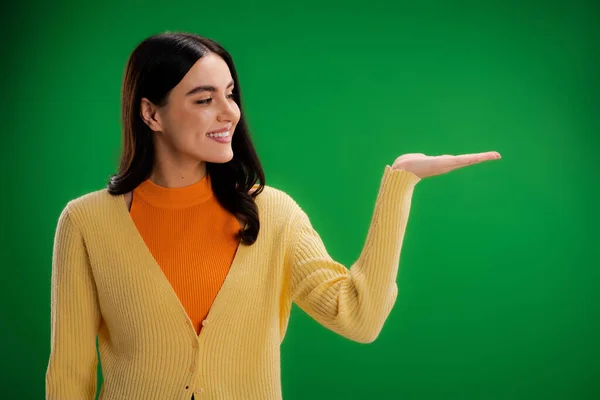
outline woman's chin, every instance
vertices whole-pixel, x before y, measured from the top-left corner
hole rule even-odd
[[[225,163],[231,161],[233,158],[233,153],[230,148],[230,150],[228,151],[223,151],[222,153],[218,154],[212,153],[209,155],[205,155],[204,157],[200,157],[200,159],[206,162],[215,163]]]

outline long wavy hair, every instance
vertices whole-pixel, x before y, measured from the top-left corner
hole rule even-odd
[[[240,85],[232,57],[223,47],[213,40],[190,33],[176,32],[166,32],[146,38],[136,47],[130,56],[124,74],[122,89],[122,150],[118,174],[111,175],[108,184],[108,192],[113,195],[121,195],[131,191],[150,176],[153,169],[155,150],[154,138],[151,130],[143,121],[141,115],[141,99],[145,97],[155,104],[161,106],[166,104],[168,95],[198,60],[211,52],[221,57],[227,64],[234,81],[233,96],[240,109],[241,116],[232,139],[233,159],[225,163],[216,163],[206,162],[206,168],[214,194],[224,208],[245,221],[246,225],[244,229],[240,229],[239,236],[243,243],[250,245],[256,241],[260,228],[258,209],[254,199],[263,191],[265,184],[264,172],[252,142],[242,107]],[[259,187],[252,193],[248,192],[260,180]]]

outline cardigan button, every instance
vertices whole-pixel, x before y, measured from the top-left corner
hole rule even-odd
[[[202,326],[207,326],[208,322],[206,319],[202,321]]]

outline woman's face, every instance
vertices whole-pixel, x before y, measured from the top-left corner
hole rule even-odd
[[[155,139],[157,154],[181,161],[185,159],[218,163],[223,163],[231,160],[233,156],[231,139],[240,117],[240,110],[233,98],[233,80],[226,62],[219,56],[213,53],[209,53],[197,61],[180,82],[170,92],[165,106],[156,108],[145,99],[142,100],[142,113],[146,122],[156,134]],[[220,138],[212,138],[207,135],[215,131],[227,131],[229,136]]]

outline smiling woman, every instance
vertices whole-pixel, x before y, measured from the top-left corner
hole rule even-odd
[[[497,157],[496,153],[438,158],[417,154],[400,156],[392,166],[385,166],[363,252],[349,268],[333,259],[301,206],[283,191],[266,185],[264,174],[250,138],[241,105],[240,85],[231,56],[214,41],[187,33],[165,33],[145,39],[133,52],[128,62],[122,87],[123,149],[119,170],[106,187],[69,201],[61,213],[56,229],[52,265],[51,351],[46,377],[47,399],[93,399],[97,390],[97,336],[104,380],[99,400],[151,400],[203,398],[216,399],[281,399],[280,346],[285,336],[293,302],[324,327],[354,342],[371,343],[378,337],[398,295],[396,276],[414,188],[421,178]]]

